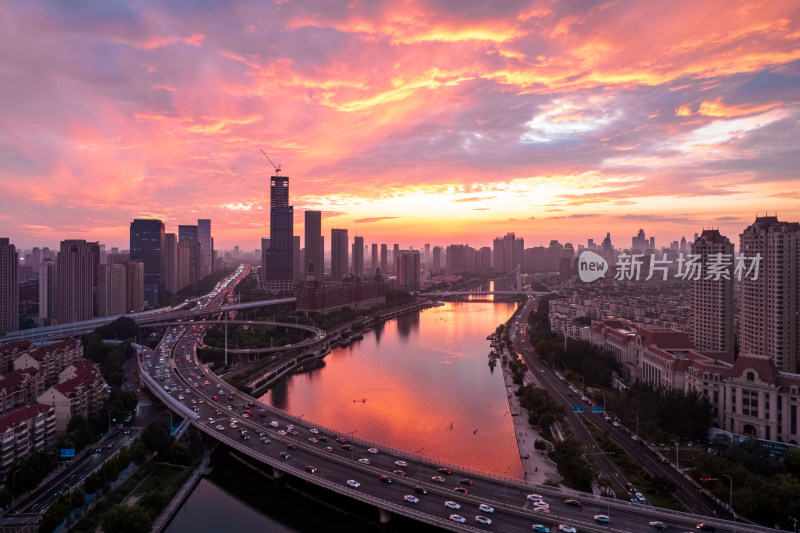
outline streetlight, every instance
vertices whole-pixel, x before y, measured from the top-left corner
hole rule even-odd
[[[350,440],[352,441],[353,437],[353,435],[358,431],[357,429],[350,432],[345,433],[350,436]],[[354,453],[352,445],[350,447],[351,456],[351,460],[354,460]]]
[[[729,495],[729,509],[733,517],[733,529],[734,533],[736,532],[736,514],[732,506],[732,494],[733,482],[732,477],[724,473],[720,476],[727,478],[729,481],[730,486]]]
[[[109,409],[108,416],[108,432],[110,436],[110,430],[111,414],[112,412],[116,412],[118,415],[120,412],[120,411],[116,409]]]
[[[418,456],[418,475],[421,471],[421,451],[424,450],[424,446],[415,452]]]

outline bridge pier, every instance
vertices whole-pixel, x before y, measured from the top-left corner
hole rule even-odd
[[[379,519],[381,524],[385,524],[390,522],[392,515],[390,511],[384,509],[378,508],[379,514]]]
[[[285,472],[275,467],[272,467],[273,475],[274,479],[281,479],[285,474]]]

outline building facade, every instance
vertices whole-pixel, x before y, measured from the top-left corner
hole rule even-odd
[[[309,264],[313,264],[313,270],[319,280],[324,279],[324,248],[322,240],[322,232],[321,225],[322,215],[321,211],[305,211],[305,258],[303,271],[307,273]]]
[[[134,219],[130,226],[130,261],[141,262],[144,266],[144,298],[149,308],[156,308],[162,299],[164,291],[164,284],[161,276],[162,262],[162,251],[164,247],[165,233],[165,226],[161,220],[153,219]]]
[[[331,229],[331,281],[342,281],[348,274],[348,244],[349,246],[348,230],[344,229]]]
[[[289,178],[285,176],[271,176],[270,181],[270,245],[265,254],[265,261],[262,266],[266,290],[273,292],[291,290],[294,285],[293,250],[293,206],[289,205]]]
[[[96,315],[95,302],[97,284],[97,272],[99,264],[99,245],[95,242],[88,242],[84,240],[66,240],[61,242],[56,265],[56,320],[61,324],[78,321],[90,320]]]
[[[693,320],[693,344],[701,351],[723,352],[734,353],[734,297],[733,276],[718,277],[708,271],[709,266],[719,259],[732,264],[734,249],[733,244],[717,230],[704,230],[700,236],[691,246],[691,253],[697,255],[703,268],[698,278],[692,282]]]
[[[0,238],[0,335],[19,329],[19,289],[17,277],[19,258],[18,253],[14,245],[10,243],[9,238]]]

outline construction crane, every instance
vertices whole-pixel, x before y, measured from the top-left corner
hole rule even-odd
[[[275,165],[275,164],[262,149],[259,149],[261,152],[267,159],[274,168],[276,175],[281,171],[281,165]]]

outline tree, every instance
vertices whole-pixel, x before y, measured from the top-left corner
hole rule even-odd
[[[800,448],[792,448],[785,454],[783,458],[785,466],[789,474],[790,474],[797,478],[800,477]]]
[[[112,531],[116,533],[148,533],[151,529],[151,520],[147,513],[142,507],[138,506],[130,507],[115,505],[104,514],[102,520],[102,526],[104,531]]]
[[[143,432],[141,439],[144,445],[150,450],[157,453],[161,456],[165,455],[169,449],[172,443],[171,431],[167,422],[161,419],[157,419],[150,423]]]
[[[539,450],[543,455],[545,451],[546,451],[548,447],[546,442],[542,439],[536,439],[534,442],[534,449]]]

